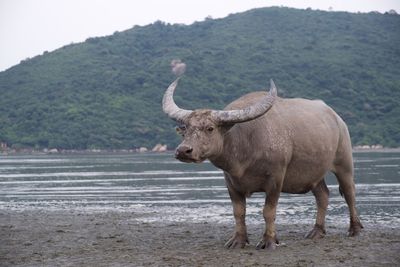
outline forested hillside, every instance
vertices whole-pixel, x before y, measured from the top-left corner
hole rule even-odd
[[[187,70],[176,92],[176,101],[180,106],[190,109],[202,107],[221,108],[242,94],[267,87],[269,79],[273,78],[278,88],[278,94],[285,97],[301,97],[322,99],[336,110],[348,124],[354,145],[359,144],[378,144],[399,147],[400,141],[400,16],[374,13],[360,14],[279,8],[263,8],[231,15],[223,19],[209,19],[189,25],[168,24],[158,22],[142,27],[136,26],[131,29],[105,37],[88,39],[83,43],[69,45],[22,62],[18,65],[0,73],[0,141],[15,147],[53,147],[66,149],[151,147],[157,143],[165,143],[172,147],[178,142],[173,123],[161,110],[161,100],[165,89],[175,78],[169,69],[171,60],[180,59],[187,64]]]

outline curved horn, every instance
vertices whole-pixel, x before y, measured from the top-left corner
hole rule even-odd
[[[267,112],[272,106],[277,96],[277,90],[275,85],[272,79],[270,81],[270,90],[268,94],[261,100],[253,105],[243,109],[239,110],[217,111],[212,111],[212,114],[217,121],[222,124],[230,124],[244,122],[255,119],[261,116]]]
[[[176,87],[180,78],[179,76],[168,88],[165,93],[162,101],[163,111],[171,118],[177,121],[181,121],[182,122],[186,120],[186,119],[192,112],[191,110],[187,110],[179,108],[175,103],[174,99],[173,98],[173,94]]]

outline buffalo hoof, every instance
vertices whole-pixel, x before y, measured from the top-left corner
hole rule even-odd
[[[271,250],[275,250],[279,242],[276,238],[271,238],[273,239],[263,239],[257,243],[256,248],[258,250],[262,249]]]
[[[351,223],[348,234],[349,237],[354,237],[359,235],[361,231],[361,229],[363,229],[364,228],[360,222],[354,222],[356,223]]]
[[[323,238],[325,236],[326,232],[323,226],[315,225],[313,229],[304,237],[308,239],[312,239],[314,240]]]
[[[235,233],[232,238],[231,238],[225,243],[224,247],[228,249],[243,248],[245,247],[246,243],[249,243],[247,235],[240,235],[237,233]]]

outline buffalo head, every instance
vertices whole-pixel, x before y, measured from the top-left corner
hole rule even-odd
[[[255,104],[239,110],[212,110],[208,109],[188,110],[182,109],[177,106],[173,98],[173,94],[180,78],[177,78],[168,88],[165,93],[163,99],[163,110],[169,117],[178,122],[177,132],[182,135],[183,139],[182,143],[177,148],[175,154],[176,158],[184,162],[201,162],[207,159],[211,159],[222,152],[224,136],[234,124],[246,122],[258,118],[267,112],[272,106],[277,94],[276,88],[272,80],[269,93]]]

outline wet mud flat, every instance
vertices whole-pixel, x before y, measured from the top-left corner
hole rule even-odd
[[[250,243],[243,249],[227,250],[223,246],[233,232],[233,224],[219,223],[163,222],[161,217],[159,222],[145,223],[146,214],[116,211],[90,212],[71,210],[48,211],[42,210],[16,211],[0,210],[0,266],[400,266],[400,232],[387,226],[366,225],[361,237],[351,238],[346,237],[347,225],[327,225],[327,236],[319,241],[306,240],[302,237],[313,226],[300,224],[286,225],[276,224],[281,244],[275,251],[256,250],[255,246],[262,234],[264,226],[261,222],[248,227]]]

